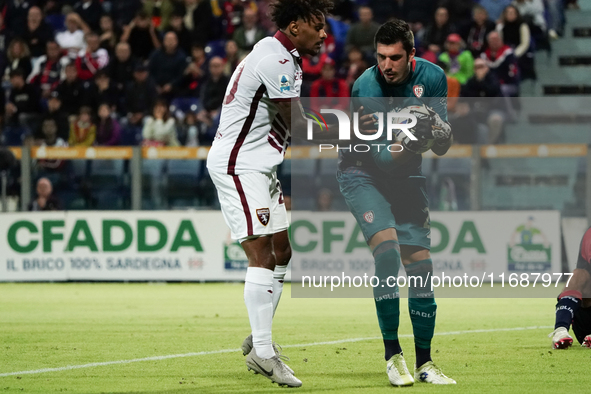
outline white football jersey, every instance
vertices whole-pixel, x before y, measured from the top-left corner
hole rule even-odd
[[[207,159],[207,169],[211,171],[236,175],[252,172],[271,173],[283,160],[285,151],[290,141],[289,126],[280,118],[275,102],[299,98],[302,81],[301,59],[296,49],[286,35],[279,31],[272,37],[265,38],[258,42],[251,53],[237,66],[228,85],[221,112],[220,124]]]

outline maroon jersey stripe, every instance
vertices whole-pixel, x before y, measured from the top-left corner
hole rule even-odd
[[[269,136],[268,139],[268,141],[272,147],[278,151],[280,153],[282,153],[282,147],[279,146],[271,136]]]
[[[237,175],[233,175],[232,177],[240,198],[243,210],[246,217],[247,226],[247,230],[248,236],[253,235],[253,228],[252,219],[245,193],[240,180]]]
[[[257,90],[254,96],[250,106],[250,110],[248,115],[244,123],[234,146],[231,152],[228,164],[228,169],[227,173],[230,175],[235,175],[235,170],[237,158],[239,151],[243,144],[249,132],[255,117],[258,107],[258,105],[266,89],[265,85],[261,85]]]

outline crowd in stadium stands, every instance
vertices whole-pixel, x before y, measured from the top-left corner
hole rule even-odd
[[[215,134],[226,86],[233,71],[259,40],[274,33],[274,26],[267,14],[270,0],[0,0],[0,70],[4,70],[0,108],[1,145],[91,146],[100,145],[198,146],[210,144]],[[451,123],[459,125],[456,140],[464,143],[499,142],[503,125],[517,109],[511,98],[519,95],[521,80],[536,79],[534,50],[549,49],[551,41],[562,34],[566,1],[556,0],[335,0],[335,8],[326,28],[328,35],[320,55],[303,61],[304,81],[302,97],[329,98],[347,97],[356,78],[375,62],[373,38],[380,24],[395,16],[408,21],[415,35],[417,55],[440,65],[447,72],[450,98],[449,107]],[[456,97],[498,98],[498,104],[482,106],[475,100],[463,102]],[[340,100],[323,100],[316,105],[347,106]],[[58,164],[45,163],[49,168]]]

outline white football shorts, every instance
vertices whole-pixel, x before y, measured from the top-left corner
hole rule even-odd
[[[225,220],[231,231],[231,237],[242,242],[247,239],[265,235],[271,235],[287,229],[289,225],[280,184],[276,172],[269,174],[255,172],[237,175],[233,175],[209,171],[210,176],[217,190],[222,212]]]

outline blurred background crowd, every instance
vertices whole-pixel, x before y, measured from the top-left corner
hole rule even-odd
[[[0,146],[209,146],[215,134],[226,87],[233,71],[259,40],[276,32],[268,14],[270,0],[0,0],[0,70],[4,71],[0,99]],[[523,81],[536,79],[535,51],[550,51],[552,44],[564,34],[564,9],[578,7],[575,0],[336,0],[332,15],[327,20],[327,38],[319,55],[303,61],[304,80],[302,97],[348,97],[354,80],[375,63],[373,37],[380,24],[392,18],[405,19],[414,31],[417,55],[443,67],[448,77],[449,111],[456,141],[460,143],[503,143],[503,125],[511,120],[519,110],[519,97]],[[35,165],[48,174],[65,171],[68,162],[59,160],[39,160]],[[461,101],[461,97],[491,99],[484,103]],[[338,108],[339,100],[328,104]]]
[[[0,0],[0,70],[4,70],[0,109],[2,144],[12,146],[26,144],[103,146],[122,145],[188,146],[209,145],[214,135],[226,86],[234,69],[259,39],[274,34],[275,28],[267,14],[270,0],[102,0]],[[303,60],[304,84],[302,97],[347,97],[356,78],[375,61],[373,37],[380,24],[395,17],[408,21],[415,35],[417,55],[440,65],[447,72],[450,97],[518,97],[522,80],[536,79],[533,51],[550,50],[551,40],[562,35],[565,3],[561,0],[426,0],[417,1],[338,0],[327,25],[328,36],[318,57]],[[493,126],[504,118],[499,111],[491,111],[489,123],[494,127],[483,142],[498,142],[501,129]],[[451,117],[461,119],[469,109],[450,101]],[[460,142],[478,142],[479,135],[456,135]]]

